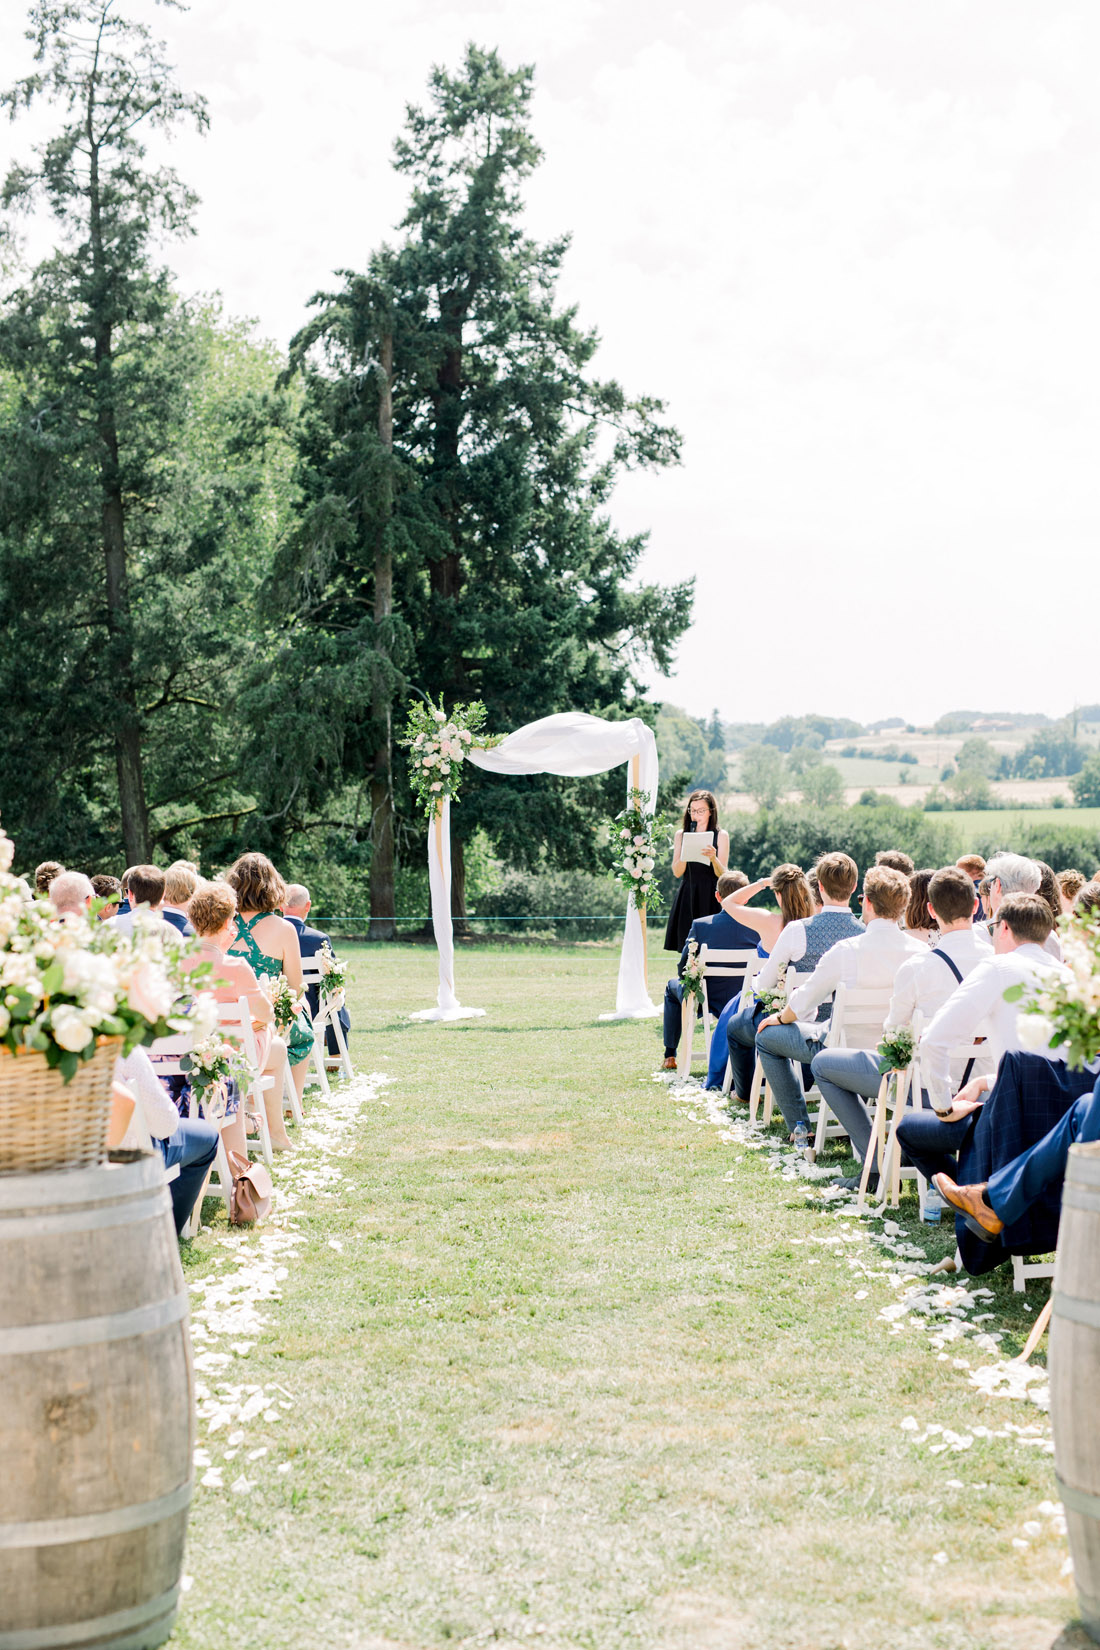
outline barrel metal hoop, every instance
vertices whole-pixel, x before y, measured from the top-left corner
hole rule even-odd
[[[71,1544],[127,1533],[164,1520],[185,1509],[191,1501],[193,1482],[190,1478],[168,1494],[151,1501],[128,1505],[105,1511],[66,1518],[0,1524],[0,1550],[20,1549]]]
[[[162,1218],[170,1209],[170,1198],[159,1192],[139,1202],[115,1202],[96,1209],[59,1211],[52,1214],[21,1216],[0,1216],[0,1241],[97,1230]]]
[[[49,1208],[61,1202],[73,1205],[90,1205],[145,1196],[156,1189],[163,1179],[163,1159],[150,1153],[148,1157],[128,1165],[102,1165],[76,1169],[0,1175],[0,1214]]]
[[[1063,1194],[1063,1206],[1073,1207],[1089,1213],[1100,1213],[1100,1185],[1095,1192],[1076,1183],[1067,1181],[1064,1185]]]
[[[120,1635],[156,1625],[163,1619],[166,1625],[178,1607],[179,1587],[177,1583],[166,1592],[137,1606],[85,1621],[61,1624],[53,1627],[0,1631],[0,1650],[62,1650],[66,1645],[105,1641],[108,1635]]]
[[[1093,1328],[1100,1328],[1100,1301],[1085,1300],[1068,1295],[1056,1289],[1053,1294],[1053,1314],[1060,1318]]]
[[[1100,1187],[1100,1154],[1086,1151],[1085,1146],[1095,1144],[1088,1142],[1071,1145],[1067,1167],[1067,1184],[1079,1182]]]
[[[0,1356],[57,1351],[77,1346],[113,1342],[153,1332],[184,1319],[189,1311],[189,1296],[181,1292],[167,1299],[124,1312],[64,1321],[12,1327],[0,1327]]]
[[[1056,1473],[1055,1478],[1059,1495],[1064,1507],[1092,1519],[1100,1520],[1100,1496],[1068,1486]]]

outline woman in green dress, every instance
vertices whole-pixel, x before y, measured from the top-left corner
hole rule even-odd
[[[286,898],[286,886],[272,862],[262,853],[248,853],[240,856],[226,874],[226,880],[237,895],[236,937],[227,955],[245,957],[257,975],[277,976],[282,972],[295,994],[304,990],[298,932],[278,912]],[[314,1032],[305,1008],[282,1034],[287,1045],[288,1060],[299,1101],[303,1095],[308,1059],[314,1043]]]

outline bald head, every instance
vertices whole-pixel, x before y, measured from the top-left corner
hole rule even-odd
[[[282,907],[284,913],[303,918],[308,914],[311,906],[311,897],[308,889],[304,884],[292,883],[286,886],[286,895]]]
[[[48,897],[58,915],[86,912],[94,895],[94,891],[91,881],[81,873],[67,871],[53,879],[49,884]]]

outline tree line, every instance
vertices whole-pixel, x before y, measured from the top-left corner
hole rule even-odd
[[[484,702],[497,732],[565,708],[656,720],[641,683],[643,665],[666,669],[691,617],[691,581],[664,588],[636,581],[646,535],[618,533],[608,511],[615,480],[625,469],[676,464],[681,444],[660,403],[594,373],[597,335],[555,297],[568,237],[540,245],[523,228],[523,186],[542,157],[530,129],[534,71],[472,44],[454,73],[438,67],[395,142],[393,164],[408,184],[408,208],[394,238],[303,302],[303,324],[284,351],[264,343],[211,297],[182,293],[159,248],[193,231],[196,197],[181,178],[148,157],[153,133],[209,124],[204,99],[178,86],[164,45],[110,0],[40,0],[28,12],[36,69],[2,97],[11,118],[42,102],[56,119],[50,138],[9,170],[2,193],[0,348],[0,682],[6,712],[0,750],[0,806],[24,860],[50,855],[82,868],[184,855],[220,864],[245,846],[267,850],[300,876],[335,861],[370,889],[371,933],[391,937],[402,866],[423,853],[396,738],[410,694]],[[486,780],[473,770],[453,822],[455,916],[464,917],[464,847],[477,832],[514,865],[570,867],[590,860],[594,825],[621,804],[621,773],[588,780]],[[21,259],[20,213],[52,221],[55,249],[32,268]]]

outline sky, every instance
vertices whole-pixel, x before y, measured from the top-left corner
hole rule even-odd
[[[669,680],[652,677],[653,692],[698,714],[762,721],[807,712],[925,722],[952,708],[1062,712],[1100,697],[1089,588],[1097,566],[1100,345],[1100,108],[1095,95],[1100,9],[1092,0],[803,0],[696,0],[680,7],[640,0],[483,0],[478,6],[407,0],[392,8],[335,0],[197,0],[185,14],[127,0],[167,40],[182,83],[209,99],[210,133],[176,139],[171,161],[201,196],[194,237],[167,250],[185,291],[221,291],[229,313],[254,317],[262,334],[284,346],[336,269],[359,267],[401,219],[406,188],[389,163],[406,104],[422,101],[432,65],[456,66],[469,39],[537,67],[533,127],[546,159],[527,187],[529,233],[572,236],[559,293],[603,339],[594,368],[634,392],[662,397],[685,442],[680,468],[624,477],[611,508],[620,529],[651,533],[639,577],[659,584],[695,576],[695,614]],[[6,84],[31,67],[17,0],[0,12],[0,79]],[[25,152],[42,126],[31,117],[0,129],[0,165]]]

